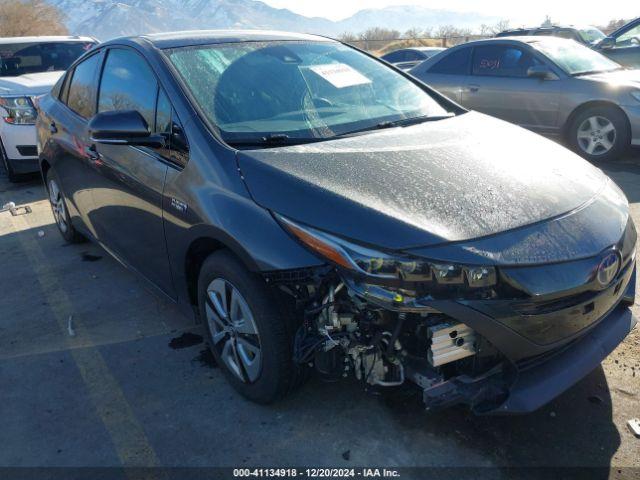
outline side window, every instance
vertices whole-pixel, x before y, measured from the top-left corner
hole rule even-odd
[[[640,46],[640,24],[633,27],[626,32],[619,36],[616,40],[616,47],[634,47]]]
[[[98,105],[98,112],[128,110],[136,110],[144,117],[150,129],[154,128],[154,116],[156,101],[157,84],[155,76],[151,69],[143,58],[132,50],[116,48],[109,50],[101,78]]]
[[[96,71],[101,55],[93,55],[76,66],[72,74],[69,84],[66,102],[68,107],[83,117],[88,119],[95,114],[95,97],[96,87],[95,83],[96,75]]]
[[[174,163],[183,167],[189,162],[189,145],[183,127],[174,111],[172,111],[171,147],[171,158]]]
[[[447,55],[429,69],[429,73],[456,75],[468,75],[469,71],[469,66],[472,48],[463,48]]]
[[[166,158],[171,158],[171,132],[172,112],[172,108],[168,98],[161,88],[158,90],[158,94],[156,108],[154,133],[163,135],[166,140],[166,144],[164,148],[157,149],[157,153],[158,153]]]
[[[532,55],[516,47],[505,45],[490,45],[484,46],[476,47],[474,54],[473,67],[473,75],[482,76],[523,77],[527,77],[527,71],[531,66],[541,64]]]
[[[175,112],[165,92],[160,88],[158,92],[158,97],[156,109],[155,129],[155,133],[162,134],[167,140],[166,148],[157,150],[159,154],[169,159],[178,166],[185,167],[188,161],[188,144],[184,132]]]
[[[402,61],[403,55],[403,51],[396,51],[383,56],[384,60],[390,63],[396,63]]]
[[[411,51],[407,51],[406,54],[405,61],[418,61],[426,58],[424,55],[418,52]]]
[[[569,30],[558,30],[555,34],[555,36],[560,38],[579,41],[580,40],[578,36],[575,31]]]
[[[165,92],[160,88],[158,91],[158,96],[156,109],[155,126],[155,133],[170,135],[171,131],[171,121],[172,113],[171,115],[172,106]]]
[[[51,90],[51,95],[52,97],[60,99],[61,97],[62,87],[66,77],[66,75],[62,75]]]

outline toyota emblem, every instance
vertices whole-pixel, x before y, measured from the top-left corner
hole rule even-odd
[[[620,258],[617,252],[613,251],[608,253],[603,257],[598,266],[596,278],[601,287],[605,288],[612,283],[618,273],[620,266]]]

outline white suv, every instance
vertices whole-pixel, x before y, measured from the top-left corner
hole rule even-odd
[[[15,181],[21,173],[38,172],[35,123],[37,113],[35,108],[38,97],[48,93],[71,63],[86,51],[96,45],[96,40],[89,37],[66,36],[50,37],[22,37],[0,38],[0,117],[0,161],[4,165],[10,181]]]

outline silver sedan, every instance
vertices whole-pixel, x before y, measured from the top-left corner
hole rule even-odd
[[[411,74],[468,108],[488,114],[544,134],[565,140],[574,150],[589,160],[611,160],[617,158],[631,145],[640,145],[640,70],[626,70],[618,64],[598,53],[571,40],[548,37],[515,37],[483,40],[467,43],[442,52],[410,70]]]

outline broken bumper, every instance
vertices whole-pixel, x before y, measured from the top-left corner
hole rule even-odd
[[[446,311],[452,318],[463,319],[465,323],[491,341],[509,360],[499,371],[488,373],[478,378],[458,377],[423,390],[423,399],[428,408],[460,403],[467,404],[478,414],[515,414],[531,412],[541,407],[572,386],[593,370],[619,345],[635,326],[637,322],[629,307],[635,300],[636,277],[634,268],[624,275],[625,290],[616,294],[614,306],[598,320],[571,337],[551,345],[538,345],[490,317],[466,306],[444,303],[436,306],[441,311]],[[580,304],[577,309],[582,312]]]
[[[628,307],[624,306],[618,306],[590,332],[573,343],[567,348],[541,364],[517,373],[516,379],[510,390],[507,400],[496,409],[483,413],[504,414],[514,414],[531,412],[541,407],[576,383],[592,371],[619,345],[635,326],[637,321]]]

